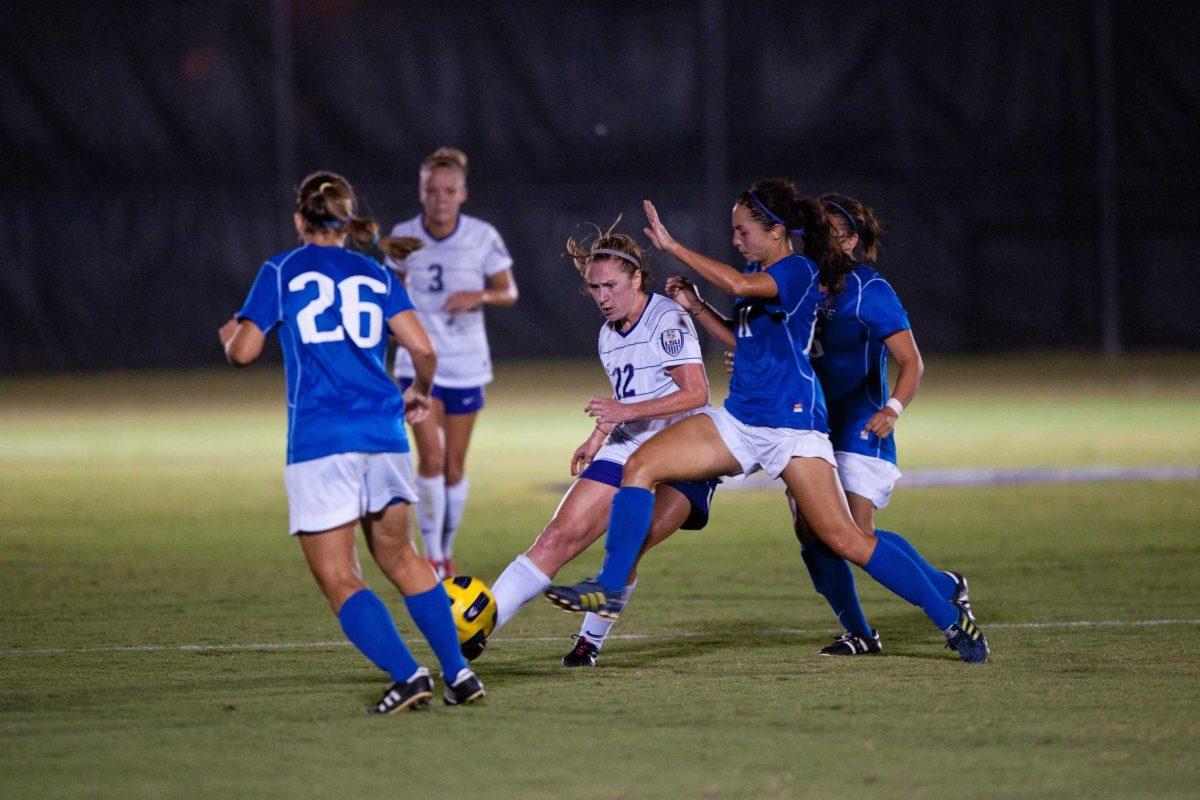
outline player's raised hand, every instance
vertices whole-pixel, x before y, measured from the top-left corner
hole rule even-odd
[[[405,418],[411,424],[421,423],[429,414],[432,408],[432,402],[429,394],[419,391],[414,384],[409,386],[402,395],[405,405]]]
[[[665,283],[664,290],[667,295],[681,305],[688,313],[693,314],[699,313],[703,306],[697,289],[691,281],[681,276],[669,276]]]
[[[651,201],[645,199],[643,204],[649,225],[642,230],[656,249],[671,253],[678,244],[669,233],[661,221],[655,207]]]
[[[586,412],[601,424],[616,424],[630,420],[628,407],[611,397],[593,397],[585,408]]]
[[[886,438],[893,433],[898,415],[892,408],[886,406],[874,414],[863,429],[863,433],[873,433],[881,438]]]

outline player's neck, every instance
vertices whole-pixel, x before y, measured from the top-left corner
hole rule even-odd
[[[617,325],[618,332],[625,333],[637,324],[648,303],[649,295],[643,292],[639,299],[635,302],[634,306],[629,315]]]
[[[450,235],[457,227],[459,220],[457,215],[447,222],[438,223],[426,216],[422,216],[422,226],[429,235],[437,239],[443,239]]]

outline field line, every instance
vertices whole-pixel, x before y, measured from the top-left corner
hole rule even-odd
[[[182,653],[311,650],[350,646],[347,640],[332,641],[195,644],[169,645],[121,645],[73,648],[0,648],[0,656],[79,654],[178,652]],[[1007,629],[1034,629],[1134,627],[1184,625],[1200,626],[1200,619],[1159,619],[1155,620],[1092,620],[998,623],[985,625],[986,630]],[[612,634],[607,638],[625,640],[666,640],[684,638],[717,638],[728,635],[744,635],[748,632],[708,632],[678,631],[680,632]],[[772,628],[749,632],[750,635],[764,636],[777,635],[813,635],[837,631],[832,629]],[[496,637],[496,642],[544,642],[564,640],[571,637],[567,634],[553,636],[532,636]]]

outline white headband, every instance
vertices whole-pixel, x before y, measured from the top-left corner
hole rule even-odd
[[[589,253],[593,256],[602,254],[616,257],[626,261],[641,270],[641,264],[636,258],[618,250],[606,248],[596,248]]]

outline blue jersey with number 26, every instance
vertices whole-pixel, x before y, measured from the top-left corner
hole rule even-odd
[[[775,281],[779,294],[773,298],[737,298],[735,305],[735,316],[737,344],[730,393],[724,408],[746,425],[827,431],[826,410],[822,390],[809,361],[817,306],[821,299],[819,269],[814,261],[794,253],[772,265],[766,271]],[[760,272],[759,264],[749,264],[744,272]]]
[[[278,325],[287,381],[288,427],[287,464],[348,452],[407,452],[409,448],[403,421],[404,404],[399,389],[387,374],[384,364],[387,341],[387,319],[413,307],[405,290],[391,271],[369,258],[343,248],[309,244],[273,257],[264,263],[237,319],[251,321],[267,334]]]
[[[882,341],[895,333],[910,329],[908,316],[894,290],[874,269],[860,263],[847,277],[844,291],[826,301],[818,311],[817,333],[812,362],[822,385],[828,404],[831,440],[836,451],[844,451],[884,459],[896,464],[895,435],[882,439],[872,433],[864,433],[864,427],[873,415],[886,404],[889,394],[887,375],[888,348]]]

